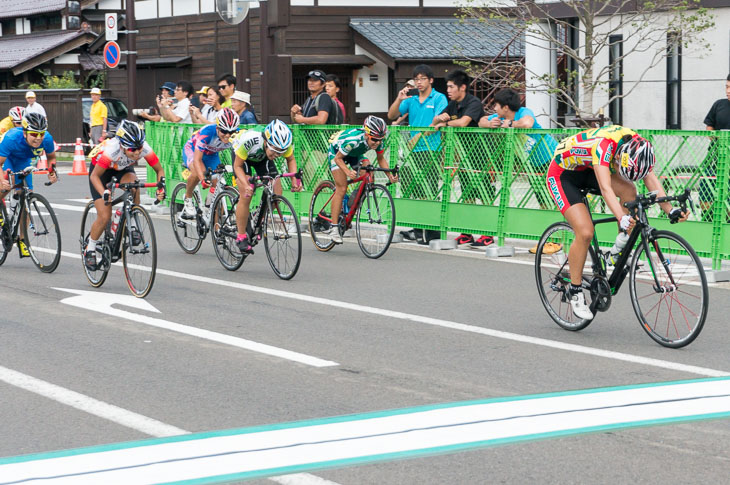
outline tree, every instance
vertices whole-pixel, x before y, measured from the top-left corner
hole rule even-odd
[[[548,91],[571,109],[581,119],[595,117],[598,111],[617,99],[628,96],[650,71],[681,44],[684,55],[695,50],[706,52],[712,47],[703,38],[703,33],[714,26],[714,17],[708,9],[701,7],[700,0],[566,0],[554,2],[521,0],[508,1],[465,0],[456,15],[464,21],[475,20],[492,29],[511,35],[518,30],[525,43],[546,48],[545,55],[556,55],[561,61],[562,75],[533,72],[526,65],[524,74],[532,80],[532,89]],[[628,89],[619,92],[611,86],[620,74],[620,68],[629,57],[637,62],[640,56],[642,64]],[[472,74],[479,78],[495,77],[495,71],[506,71],[499,63],[469,58],[473,63]],[[622,50],[609,57],[607,53],[615,42],[614,34],[621,34]],[[596,100],[601,93],[601,101]]]

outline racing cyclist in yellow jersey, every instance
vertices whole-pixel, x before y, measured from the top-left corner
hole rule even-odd
[[[589,210],[582,202],[581,189],[599,190],[608,207],[618,221],[620,231],[630,232],[636,222],[621,203],[634,200],[637,194],[634,182],[642,179],[649,191],[657,191],[660,198],[666,195],[658,179],[652,170],[655,163],[654,149],[651,143],[630,129],[616,125],[586,130],[564,140],[557,147],[547,175],[547,185],[550,193],[559,209],[575,232],[575,239],[570,247],[568,256],[571,284],[571,306],[574,314],[580,319],[592,319],[593,315],[585,301],[581,286],[583,269],[594,230]],[[659,204],[672,220],[686,221],[688,215],[666,203]]]
[[[253,194],[253,188],[249,181],[253,168],[259,176],[274,176],[278,174],[274,160],[280,157],[286,158],[290,174],[297,171],[297,164],[293,154],[293,136],[289,127],[282,121],[275,119],[265,128],[263,133],[251,130],[240,133],[232,142],[235,153],[234,170],[241,198],[236,206],[237,238],[237,245],[243,254],[252,254],[252,248],[246,234],[246,229],[250,212],[250,206]],[[291,190],[295,192],[303,189],[301,181],[293,177]],[[281,180],[277,180],[274,187],[275,194],[282,195]]]
[[[9,111],[9,115],[5,118],[0,121],[0,141],[6,133],[13,128],[21,126],[23,117],[25,113],[25,108],[18,106],[14,106]]]

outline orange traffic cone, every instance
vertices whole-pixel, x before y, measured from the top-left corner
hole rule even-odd
[[[45,151],[43,151],[37,163],[36,168],[35,174],[48,174],[48,168],[47,157]]]
[[[76,140],[74,156],[73,161],[72,172],[68,175],[77,176],[88,175],[86,160],[81,143],[81,138],[77,138]]]

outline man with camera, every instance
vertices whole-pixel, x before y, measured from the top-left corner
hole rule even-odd
[[[156,100],[157,105],[159,106],[164,103],[167,104],[169,100],[173,100],[172,96],[174,95],[176,84],[171,82],[165,82],[160,87],[160,94],[157,95]],[[133,109],[133,114],[146,120],[158,122],[162,120],[162,117],[154,107],[150,107],[149,109]]]

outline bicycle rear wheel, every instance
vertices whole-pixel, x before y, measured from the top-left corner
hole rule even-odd
[[[174,187],[170,200],[170,214],[173,230],[177,241],[183,251],[189,254],[194,254],[199,250],[203,242],[205,235],[204,229],[198,226],[199,222],[199,218],[191,219],[182,219],[181,215],[183,208],[186,189],[186,182],[181,182]],[[197,192],[193,192],[193,203],[197,210],[200,206],[200,200]]]
[[[61,236],[57,218],[48,200],[40,194],[32,193],[27,196],[27,226],[23,226],[23,237],[29,250],[31,258],[41,272],[50,273],[56,269],[60,261],[61,253]]]
[[[122,238],[122,256],[124,269],[128,286],[135,297],[144,298],[150,291],[155,280],[157,259],[156,238],[151,219],[147,212],[141,207],[136,205],[131,207],[129,214],[131,224],[124,223]],[[131,234],[128,226],[131,225]]]
[[[278,277],[285,280],[293,278],[297,272],[300,264],[302,247],[300,223],[293,205],[285,198],[281,196],[274,196],[271,201],[271,210],[267,210],[266,216],[264,220],[264,241],[267,257],[273,270]]]
[[[324,252],[331,250],[335,245],[327,231],[332,227],[331,214],[331,203],[335,188],[333,181],[325,180],[316,187],[312,196],[309,211],[309,227],[311,236],[314,244],[317,249]]]
[[[93,200],[88,202],[82,216],[80,240],[80,245],[81,263],[85,274],[90,284],[96,288],[102,286],[106,279],[110,268],[109,264],[101,264],[94,270],[90,270],[86,265],[84,261],[84,250],[87,244],[92,224],[96,220],[97,216]],[[102,239],[105,237],[102,233]]]
[[[4,263],[12,246],[8,232],[9,230],[10,223],[4,201],[0,201],[0,217],[2,217],[2,221],[0,224],[0,266]]]
[[[655,231],[647,241],[648,255],[643,244],[638,245],[631,262],[630,273],[630,291],[632,304],[643,329],[654,340],[664,347],[679,348],[688,345],[697,338],[704,325],[708,309],[709,290],[703,266],[695,251],[685,239],[675,233],[667,231]]]
[[[383,185],[375,184],[364,193],[361,200],[355,217],[356,221],[356,232],[358,243],[362,252],[369,258],[376,259],[382,256],[389,249],[394,233],[396,217],[394,203],[391,195]]]
[[[236,207],[235,202],[238,198],[238,194],[232,189],[226,189],[218,193],[213,204],[211,220],[212,238],[215,252],[217,257],[224,268],[230,271],[236,271],[242,265],[244,258],[236,243],[237,233],[237,229],[235,211]]]
[[[574,331],[582,330],[591,323],[593,319],[580,319],[574,315],[570,303],[570,276],[568,262],[568,254],[570,246],[575,238],[575,233],[569,224],[565,222],[559,222],[551,225],[543,233],[539,241],[535,257],[535,274],[538,292],[543,305],[552,319],[563,329]],[[584,266],[583,281],[584,290],[586,289],[590,278]],[[586,303],[590,304],[590,291],[585,290]],[[593,251],[589,251],[588,264],[594,256]]]

